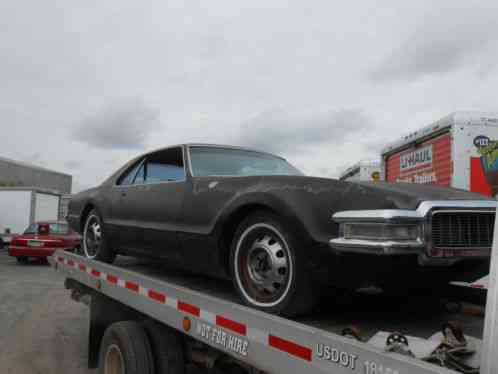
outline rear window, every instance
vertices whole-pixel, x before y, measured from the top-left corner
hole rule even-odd
[[[50,222],[49,227],[50,234],[55,235],[65,235],[69,234],[69,227],[67,224],[61,223],[51,223]],[[39,225],[38,223],[33,223],[25,230],[24,234],[36,234],[38,233]]]

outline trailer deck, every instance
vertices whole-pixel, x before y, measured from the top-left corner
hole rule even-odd
[[[420,298],[408,297],[397,299],[367,294],[324,300],[318,310],[308,317],[290,320],[251,309],[239,304],[230,282],[212,279],[169,268],[162,264],[140,259],[120,258],[112,265],[86,259],[73,253],[57,252],[51,260],[56,269],[65,273],[67,279],[87,289],[88,293],[95,292],[102,294],[153,319],[161,322],[256,368],[271,373],[305,372],[310,373],[365,373],[369,374],[420,373],[454,373],[454,371],[399,353],[386,353],[385,333],[398,332],[408,337],[410,351],[418,357],[428,354],[436,345],[434,340],[426,340],[441,330],[441,326],[448,321],[456,321],[460,323],[466,336],[481,339],[483,331],[483,308],[471,306],[465,314],[459,307],[452,312],[448,311],[443,302],[434,298]],[[344,328],[356,325],[355,333],[361,334],[362,341],[343,336]]]

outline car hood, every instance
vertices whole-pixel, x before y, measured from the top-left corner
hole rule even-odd
[[[296,194],[290,192],[299,191],[309,197],[305,198],[320,205],[317,209],[326,207],[329,211],[379,209],[406,209],[415,210],[422,201],[461,200],[493,200],[483,195],[463,190],[432,185],[426,185],[406,183],[370,182],[349,182],[328,178],[322,178],[302,176],[271,176],[263,178],[262,185],[275,188],[279,195],[285,195],[289,193],[294,198]]]
[[[360,182],[355,183],[373,192],[379,193],[383,195],[385,199],[392,201],[397,208],[404,209],[416,209],[422,201],[461,200],[494,200],[486,196],[464,190],[440,186],[419,184],[398,182],[400,183],[376,182]]]

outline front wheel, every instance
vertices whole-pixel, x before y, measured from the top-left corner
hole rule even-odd
[[[93,259],[109,263],[113,262],[115,258],[115,254],[108,246],[107,239],[105,235],[103,221],[98,213],[95,209],[90,212],[86,218],[83,233],[82,248],[83,254],[86,258]]]
[[[268,312],[288,316],[292,316],[304,313],[311,309],[316,299],[311,284],[310,278],[305,269],[305,261],[303,244],[282,224],[280,218],[268,212],[259,212],[249,216],[239,225],[232,244],[230,261],[232,277],[236,289],[246,305]]]

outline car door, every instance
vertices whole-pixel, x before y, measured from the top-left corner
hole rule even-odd
[[[105,221],[105,232],[114,250],[120,251],[132,249],[136,247],[138,243],[135,243],[138,235],[135,215],[133,206],[130,203],[130,198],[138,194],[140,187],[144,181],[144,166],[145,156],[125,170],[117,180],[115,185],[111,186],[106,192],[106,198],[109,207],[108,214]]]
[[[179,246],[177,238],[177,232],[180,222],[185,190],[185,170],[183,162],[183,151],[181,147],[174,147],[149,154],[145,157],[134,179],[134,183],[127,188],[123,189],[117,214],[121,221],[127,222],[129,231],[126,235],[128,242],[119,244],[128,251],[155,257],[167,258],[173,260],[178,258]]]

